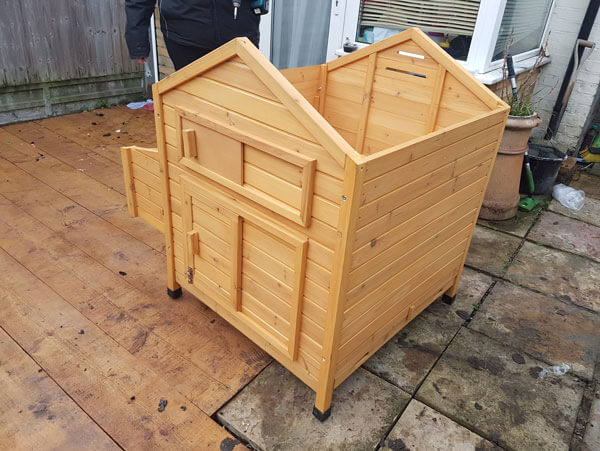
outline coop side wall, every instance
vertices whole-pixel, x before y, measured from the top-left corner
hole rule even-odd
[[[206,297],[188,286],[184,263],[185,242],[182,217],[183,202],[179,181],[182,173],[198,178],[270,217],[281,226],[307,237],[309,241],[307,255],[298,358],[294,361],[246,326],[237,316],[208,303],[212,307],[218,310],[221,315],[285,365],[308,385],[315,389],[319,373],[329,288],[334,258],[334,252],[344,170],[323,148],[315,139],[283,106],[264,85],[260,83],[239,58],[234,58],[197,78],[165,93],[161,98],[170,193],[170,205],[172,216],[176,281],[202,299]],[[178,164],[181,155],[180,138],[177,134],[178,111],[183,111],[256,138],[317,160],[310,223],[308,228],[274,214],[259,203],[253,202]],[[250,161],[250,153],[244,157],[244,176],[255,170],[260,161]],[[268,173],[269,168],[262,167],[261,177],[254,178],[256,184],[282,175]],[[286,324],[290,318],[278,318],[278,324]],[[254,186],[255,189],[269,190],[269,186]],[[273,318],[276,313],[261,305]]]
[[[319,110],[320,100],[321,95],[324,95],[324,85],[325,81],[324,76],[326,73],[326,65],[314,65],[312,66],[307,66],[282,70],[281,72],[300,93],[315,109]]]
[[[473,121],[443,132],[437,132],[418,143],[370,160],[367,164],[353,247],[348,286],[340,335],[336,371],[336,386],[340,383],[388,340],[434,300],[451,287],[461,270],[502,132],[507,113],[505,107],[497,111],[483,114]]]

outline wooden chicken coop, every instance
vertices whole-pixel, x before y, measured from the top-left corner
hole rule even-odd
[[[442,294],[453,300],[508,112],[504,104],[418,29],[412,29],[326,64],[279,71],[246,39],[240,37],[153,85],[158,149],[122,148],[129,212],[161,230],[165,234],[169,293],[174,298],[185,288],[279,361],[316,392],[315,415],[323,421],[329,414],[333,390],[405,325]]]

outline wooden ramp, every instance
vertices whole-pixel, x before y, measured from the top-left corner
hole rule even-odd
[[[74,449],[84,446],[96,449],[138,448],[217,449],[224,443],[231,450],[238,442],[209,417],[269,363],[271,358],[189,294],[173,302],[166,294],[164,236],[141,221],[128,218],[119,147],[133,143],[153,146],[155,141],[153,113],[118,107],[0,128],[0,380],[4,401],[0,416],[0,449],[24,449],[41,448]],[[168,400],[164,412],[157,411],[160,399]]]

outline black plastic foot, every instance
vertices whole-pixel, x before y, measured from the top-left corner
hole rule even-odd
[[[445,294],[442,297],[443,302],[449,305],[451,305],[454,303],[456,296],[452,296],[452,297]]]
[[[172,299],[176,299],[182,296],[182,291],[181,287],[180,287],[175,290],[167,289],[167,293]]]
[[[329,418],[329,417],[331,413],[331,407],[324,412],[325,413],[322,412],[314,406],[313,409],[313,415],[321,422],[322,422]]]

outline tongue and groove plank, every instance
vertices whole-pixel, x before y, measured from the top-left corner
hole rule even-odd
[[[109,223],[118,228],[121,234],[136,238],[163,255],[165,242],[163,235],[140,220],[131,219],[127,214],[126,199],[123,195],[70,166],[63,163],[49,154],[42,152],[44,156],[40,156],[39,150],[27,142],[8,132],[4,129],[0,129],[0,144],[3,158],[11,162],[29,174],[31,178],[37,179],[71,200],[73,204],[78,204],[81,209],[86,209],[89,216],[94,216],[100,221]],[[120,167],[115,169],[118,173],[123,174]]]
[[[90,449],[99,450],[120,450],[119,446],[81,409],[5,331],[0,328],[0,384],[2,388],[4,408],[0,409],[0,449],[46,449],[81,450],[83,444]]]
[[[215,449],[231,436],[179,393],[171,388],[150,369],[127,351],[5,252],[0,250],[0,296],[3,306],[3,314],[0,318],[0,326],[7,331],[72,398],[89,415],[123,448]],[[162,412],[156,411],[161,397],[168,400],[167,408]]]

